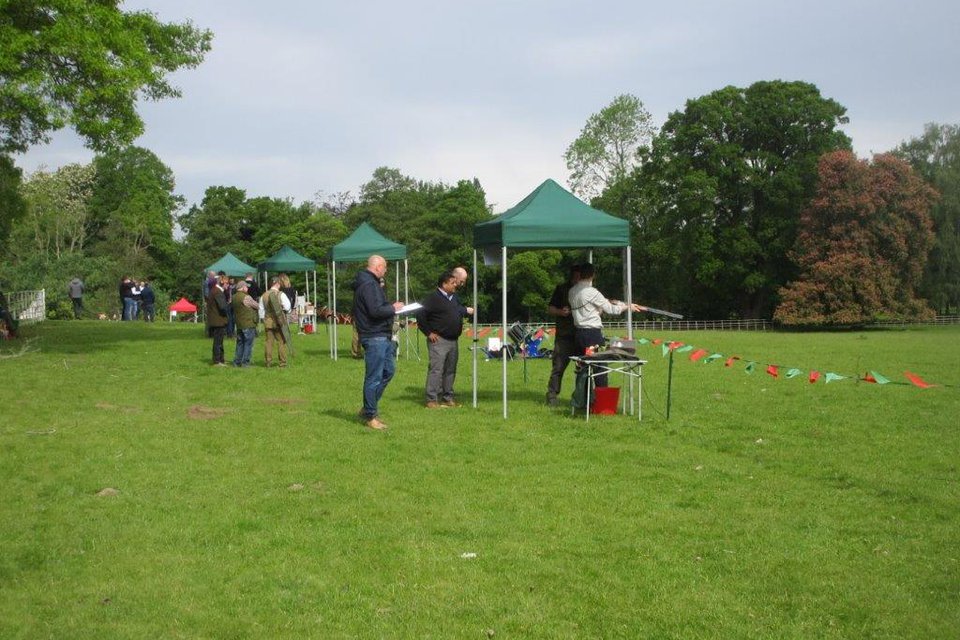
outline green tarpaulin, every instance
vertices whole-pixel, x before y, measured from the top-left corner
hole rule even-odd
[[[206,268],[204,272],[205,274],[210,271],[218,272],[223,271],[226,275],[236,277],[241,276],[257,271],[254,267],[243,262],[231,253],[227,253],[216,262]]]
[[[330,253],[330,259],[335,262],[365,262],[372,255],[379,255],[388,260],[402,260],[407,257],[406,246],[392,241],[386,238],[378,232],[368,223],[364,222],[347,238],[333,247]]]
[[[298,253],[287,245],[285,245],[274,255],[258,265],[260,272],[287,272],[314,271],[316,268],[316,262],[305,257]]]
[[[474,246],[480,250],[498,247],[527,248],[623,247],[629,245],[629,222],[590,207],[551,179],[547,179],[520,203],[492,220],[474,225]]]

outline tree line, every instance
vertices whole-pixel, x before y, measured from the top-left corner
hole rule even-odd
[[[658,131],[640,99],[625,93],[592,116],[564,154],[573,191],[596,207],[630,221],[634,260],[634,300],[701,318],[769,317],[793,325],[852,325],[884,318],[916,318],[960,311],[960,129],[955,125],[928,124],[921,135],[871,159],[857,159],[843,130],[847,109],[806,82],[764,81],[745,87],[726,87],[686,102]],[[249,264],[259,263],[285,244],[318,261],[320,280],[325,282],[329,249],[363,221],[408,247],[412,297],[429,293],[442,269],[471,263],[473,225],[492,217],[482,185],[471,177],[449,184],[419,180],[390,167],[377,168],[357,193],[318,194],[313,200],[297,204],[286,198],[248,197],[241,186],[210,186],[199,203],[187,204],[175,191],[174,173],[151,151],[131,145],[144,128],[135,108],[138,98],[159,99],[180,95],[167,79],[174,71],[199,65],[212,45],[212,34],[189,23],[165,24],[148,12],[123,12],[115,2],[69,5],[42,0],[0,5],[0,217],[0,282],[8,289],[48,289],[52,316],[68,314],[64,286],[76,274],[86,279],[91,309],[108,312],[116,306],[116,284],[124,274],[152,280],[161,304],[182,295],[197,300],[202,269],[229,250]],[[570,264],[586,259],[586,251],[520,251],[511,256],[508,307],[516,320],[543,321],[549,292]],[[98,153],[92,162],[24,176],[12,157],[64,127],[71,127]],[[483,266],[477,274],[482,319],[499,318],[499,277]],[[619,296],[623,275],[619,253],[596,252],[599,288]]]

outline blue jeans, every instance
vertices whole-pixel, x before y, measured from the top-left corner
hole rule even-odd
[[[396,355],[397,351],[396,344],[389,337],[378,336],[376,337],[361,337],[361,343],[364,349],[365,367],[365,373],[363,389],[363,414],[368,419],[378,416],[378,403],[385,389],[395,373]]]
[[[256,336],[256,328],[249,328],[247,329],[241,329],[236,332],[236,345],[235,356],[233,362],[234,366],[250,366],[254,341]]]
[[[126,297],[122,299],[123,303],[122,318],[123,321],[130,321],[134,320],[136,307],[134,299]]]

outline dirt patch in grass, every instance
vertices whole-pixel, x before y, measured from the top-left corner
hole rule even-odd
[[[197,420],[209,420],[219,418],[226,414],[228,411],[227,409],[207,407],[202,405],[193,405],[186,411],[189,418]]]

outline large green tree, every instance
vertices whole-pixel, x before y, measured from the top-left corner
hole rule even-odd
[[[616,96],[609,105],[589,117],[579,136],[569,146],[563,156],[570,172],[569,179],[572,191],[584,199],[590,200],[613,184],[623,179],[639,162],[641,149],[649,145],[656,131],[652,123],[652,118],[640,99],[630,94]]]
[[[802,82],[769,81],[756,83],[747,88],[728,87],[687,102],[684,110],[672,113],[654,142],[649,160],[629,178],[632,184],[616,186],[618,198],[627,203],[636,229],[637,262],[645,272],[637,279],[643,299],[663,301],[688,314],[701,317],[769,317],[775,305],[777,290],[793,277],[796,268],[787,257],[795,242],[799,215],[815,191],[817,160],[825,152],[849,148],[849,138],[837,128],[846,121],[844,106],[822,96],[814,85]]]
[[[121,11],[119,0],[0,0],[0,176],[6,184],[18,176],[8,170],[7,154],[24,151],[36,143],[47,141],[51,132],[71,126],[91,148],[101,151],[130,144],[143,132],[144,124],[136,110],[137,100],[144,98],[153,100],[180,96],[180,92],[167,78],[176,70],[198,66],[210,48],[212,34],[189,23],[163,23],[146,11]],[[6,188],[0,191],[0,242],[23,206]]]
[[[960,312],[960,125],[927,124],[923,135],[906,142],[899,146],[894,153],[905,160],[931,185],[939,192],[940,196],[930,212],[934,224],[935,238],[925,270],[921,292],[939,312],[946,314]]]
[[[168,76],[179,69],[198,66],[211,46],[212,34],[189,23],[161,23],[153,14],[142,11],[122,12],[119,0],[6,0],[0,3],[0,152],[24,151],[31,145],[46,140],[50,133],[69,125],[97,151],[129,144],[143,132],[143,123],[135,109],[138,98],[157,99],[180,96],[179,90],[169,82]]]
[[[891,155],[877,155],[872,162],[857,159],[850,151],[840,151],[823,156],[819,166],[819,183],[816,196],[802,214],[797,246],[793,256],[800,269],[799,277],[782,291],[782,301],[774,317],[787,325],[843,325],[860,324],[886,318],[915,319],[933,315],[917,294],[927,255],[933,241],[932,222],[928,212],[937,195],[905,162]]]

